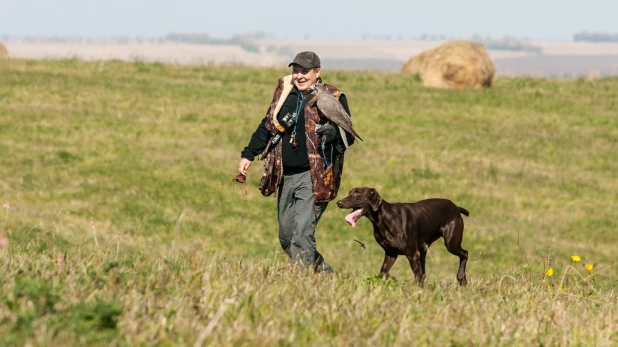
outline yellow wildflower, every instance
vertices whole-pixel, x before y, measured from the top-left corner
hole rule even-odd
[[[594,264],[590,263],[589,263],[585,265],[586,271],[587,269],[590,273],[594,268]]]
[[[549,277],[553,276],[553,268],[550,267],[545,273],[545,275]]]
[[[574,262],[579,262],[581,261],[581,257],[577,255],[572,255],[571,258]]]

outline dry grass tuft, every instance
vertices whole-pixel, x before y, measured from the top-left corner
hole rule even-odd
[[[62,253],[53,249],[37,252],[43,244],[34,241],[25,246],[16,246],[0,251],[0,270],[6,277],[0,284],[0,345],[104,345],[108,346],[173,345],[325,345],[340,346],[388,345],[588,345],[615,346],[617,336],[614,328],[618,322],[618,307],[613,292],[596,289],[594,273],[575,265],[552,263],[550,269],[520,270],[507,270],[471,281],[468,287],[462,289],[450,280],[429,279],[423,289],[412,283],[411,276],[390,281],[345,267],[332,276],[320,276],[291,270],[281,254],[272,254],[260,262],[235,257],[205,256],[196,251],[184,252],[139,250],[133,252],[108,246],[95,251],[91,248],[76,248]]]

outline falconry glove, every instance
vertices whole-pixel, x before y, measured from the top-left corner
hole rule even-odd
[[[324,144],[324,145],[328,145],[332,144],[336,141],[337,137],[337,131],[333,125],[327,124],[319,127],[316,131],[317,134],[322,136]]]

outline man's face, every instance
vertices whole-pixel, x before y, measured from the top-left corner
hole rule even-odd
[[[296,64],[292,66],[293,70],[293,80],[295,85],[299,90],[304,92],[308,90],[312,84],[316,83],[320,75],[320,68],[307,69]]]

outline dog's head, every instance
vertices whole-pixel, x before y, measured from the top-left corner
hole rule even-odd
[[[356,220],[370,212],[374,212],[378,210],[382,202],[382,199],[378,193],[374,188],[366,187],[357,187],[350,190],[348,196],[338,201],[337,206],[342,209],[351,208],[352,212],[345,218],[353,227]]]

